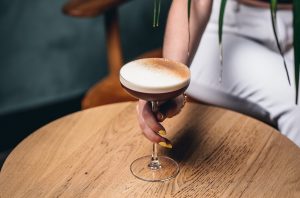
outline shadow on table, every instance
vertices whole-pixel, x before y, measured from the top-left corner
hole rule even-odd
[[[194,137],[199,136],[199,135],[196,129],[189,128],[185,130],[181,136],[175,138],[177,139],[171,143],[173,143],[173,149],[169,150],[165,150],[165,151],[167,154],[169,156],[174,159],[178,162],[184,162],[188,160],[192,154],[192,149],[196,147],[198,140]]]
[[[235,139],[234,133],[229,132],[231,131],[226,132],[219,136],[211,136],[207,135],[208,131],[201,127],[197,128],[190,126],[189,127],[181,130],[185,130],[183,132],[179,132],[180,135],[176,136],[173,142],[173,149],[169,150],[163,149],[164,154],[174,159],[180,164],[190,168],[196,171],[200,169],[203,174],[208,173],[215,171],[221,173],[227,172],[228,173],[233,174],[240,169],[240,167],[244,165],[247,160],[249,156],[253,151],[253,147],[242,139]]]

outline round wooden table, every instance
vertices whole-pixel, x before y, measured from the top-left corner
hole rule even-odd
[[[129,167],[132,161],[141,156],[151,154],[152,144],[144,138],[139,129],[136,117],[135,104],[129,102],[104,106],[75,113],[57,120],[41,128],[20,143],[9,156],[5,162],[0,174],[0,198],[22,197],[166,197],[300,197],[300,149],[290,141],[272,128],[258,121],[240,114],[218,108],[188,103],[181,114],[164,122],[168,133],[167,137],[173,141],[173,150],[161,148],[158,151],[172,157],[180,163],[180,174],[175,178],[166,182],[146,182],[136,179],[130,172]]]

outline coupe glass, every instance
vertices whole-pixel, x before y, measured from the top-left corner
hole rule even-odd
[[[158,103],[178,96],[184,93],[189,84],[190,78],[190,72],[187,66],[183,64],[163,58],[148,58],[144,59],[141,59],[130,62],[123,66],[120,71],[120,81],[122,86],[128,93],[137,98],[145,100],[150,102],[154,113],[158,112]],[[166,181],[175,177],[179,172],[179,166],[177,162],[171,158],[166,156],[158,156],[157,148],[157,144],[153,143],[152,155],[150,155],[141,157],[133,161],[130,167],[132,174],[139,179],[146,181],[153,182]]]

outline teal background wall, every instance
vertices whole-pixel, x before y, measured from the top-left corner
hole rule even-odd
[[[69,17],[62,14],[61,9],[66,0],[1,0],[0,5],[0,150],[13,147],[19,141],[38,127],[66,114],[80,109],[80,100],[87,89],[107,74],[105,39],[103,21],[103,15],[95,18],[83,19]],[[160,28],[152,29],[153,1],[139,0],[133,0],[121,7],[120,12],[122,39],[125,60],[128,61],[145,51],[161,46],[168,7],[171,1],[163,1]]]

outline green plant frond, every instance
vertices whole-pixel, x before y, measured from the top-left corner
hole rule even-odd
[[[156,27],[158,27],[159,23],[160,14],[161,6],[161,0],[158,0],[157,11],[156,23]]]
[[[187,0],[187,7],[188,11],[187,9],[188,17],[188,52],[187,53],[189,57],[190,54],[190,36],[191,38],[190,31],[190,21],[191,7],[191,0]]]
[[[272,0],[270,1],[271,9],[271,10],[276,12],[277,10],[277,0]]]
[[[187,5],[188,11],[187,10],[188,15],[188,22],[190,20],[191,6],[191,0],[187,0],[187,3],[188,7]]]
[[[296,100],[296,104],[297,104],[299,96],[299,83],[300,57],[300,1],[298,0],[294,0],[293,3],[293,11],[294,29],[294,49],[295,67],[295,74]]]
[[[161,0],[154,0],[154,4],[153,17],[153,27],[158,27],[159,23],[159,19],[161,7]]]
[[[227,0],[221,0],[220,10],[219,14],[218,35],[219,40],[220,54],[220,61],[221,65],[220,76],[219,82],[220,81],[222,80],[223,64],[223,48],[222,44],[223,28],[223,24],[225,11]]]
[[[153,15],[153,27],[157,26],[156,25],[156,17],[157,13],[156,15],[157,11],[157,0],[154,0],[154,4]]]
[[[221,0],[221,3],[219,15],[219,25],[218,30],[219,44],[221,47],[222,43],[222,39],[223,29],[223,24],[225,11],[227,0]]]
[[[284,55],[282,51],[282,49],[279,42],[277,30],[277,21],[276,17],[277,7],[277,0],[270,0],[270,7],[272,23],[272,26],[275,38],[277,47],[281,56],[282,56],[283,61],[288,81],[289,84],[291,85],[289,74],[288,72],[286,63]]]

